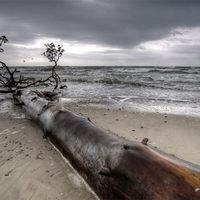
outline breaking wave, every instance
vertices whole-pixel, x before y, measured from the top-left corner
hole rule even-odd
[[[75,79],[71,80],[71,82],[75,82],[90,83],[101,83],[111,85],[116,84],[129,85],[138,87],[145,86],[150,86],[150,87],[152,86],[145,83],[136,82],[128,81],[122,81],[116,78],[104,78],[96,80],[94,78],[94,80],[82,78],[77,78],[79,79]]]
[[[88,83],[92,84],[93,83],[99,83],[109,85],[114,85],[114,84],[127,86],[140,87],[154,88],[165,89],[181,90],[188,91],[199,91],[200,86],[200,82],[197,83],[199,84],[192,82],[175,81],[171,81],[170,83],[165,83],[161,81],[154,81],[153,79],[149,79],[149,81],[142,82],[136,81],[123,81],[116,78],[109,78],[105,77],[103,78],[97,79],[90,77],[86,77],[88,78],[80,78],[68,80],[69,82]],[[196,84],[196,86],[193,85]]]

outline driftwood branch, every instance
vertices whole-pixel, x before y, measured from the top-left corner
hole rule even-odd
[[[47,84],[48,80],[49,82],[52,77],[51,76],[47,78],[44,80],[39,80],[29,83],[27,82],[31,80],[29,79],[24,79],[23,75],[16,69],[15,68],[12,72],[6,64],[0,61],[0,64],[2,64],[1,71],[4,69],[7,71],[4,73],[8,75],[5,75],[1,72],[0,73],[0,77],[1,87],[9,88],[10,89],[15,88],[16,91],[16,89],[20,89],[27,88],[33,86],[37,86],[41,84]],[[17,79],[14,75],[17,73],[19,73],[19,78]]]
[[[15,69],[12,72],[6,64],[1,61],[0,62],[1,66],[2,65],[0,73],[0,87],[4,87],[9,89],[9,91],[12,90],[20,89],[24,89],[33,86],[38,86],[43,84],[47,85],[51,85],[52,82],[55,82],[51,79],[56,79],[52,76],[49,76],[49,77],[43,80],[32,81],[31,79],[27,78],[25,79],[23,75],[19,70]],[[16,78],[15,75],[17,73],[19,74],[19,78]],[[55,73],[54,73],[55,75],[54,74],[55,78],[57,74]],[[3,71],[3,70],[5,70],[4,74]],[[0,91],[1,94],[3,92],[1,91]]]
[[[41,127],[49,139],[63,155],[69,160],[72,165],[87,182],[100,198],[108,200],[120,199],[133,200],[200,200],[200,170],[192,165],[176,159],[172,160],[164,156],[153,150],[147,145],[148,139],[144,139],[142,143],[129,141],[96,127],[86,119],[77,116],[66,110],[62,110],[55,104],[51,102],[43,100],[34,92],[20,92],[17,97],[23,102],[26,109],[30,115]]]
[[[12,72],[11,70],[4,62],[0,61],[0,66],[1,64],[0,71],[0,87],[3,88],[8,88],[8,91],[12,91],[18,89],[22,89],[27,88],[33,86],[38,86],[42,84],[48,85],[52,85],[53,79],[55,83],[56,83],[54,89],[58,89],[57,88],[61,80],[59,76],[56,72],[55,69],[59,60],[62,55],[64,51],[64,50],[61,45],[57,45],[57,47],[52,43],[50,44],[45,44],[46,48],[46,52],[43,53],[44,56],[48,58],[50,62],[54,62],[54,66],[52,68],[52,72],[51,76],[50,76],[44,80],[39,80],[33,81],[29,79],[25,79],[23,75],[20,71],[15,68]],[[0,47],[4,43],[8,42],[8,40],[5,36],[1,36],[0,39]],[[2,48],[0,48],[0,52],[4,52]],[[14,75],[18,73],[18,78]]]
[[[0,93],[13,93],[14,94],[16,90],[0,90]]]
[[[20,86],[18,87],[19,89],[23,89],[27,88],[31,86],[38,86],[38,84],[46,83],[48,81],[52,78],[51,76],[46,79],[44,80],[38,80],[25,86]]]

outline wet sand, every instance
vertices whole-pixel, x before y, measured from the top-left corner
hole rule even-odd
[[[47,140],[43,139],[43,134],[36,124],[29,120],[22,120],[0,118],[0,199],[10,200],[29,199],[36,200],[51,199],[53,200],[58,199],[62,200],[66,199],[75,200],[91,200],[96,198],[88,189],[83,182],[71,167],[63,160],[61,156],[52,146]],[[167,153],[195,164],[200,165],[200,132],[200,118],[185,116],[181,116],[165,114],[151,113],[141,113],[119,109],[115,110],[108,108],[101,108],[77,105],[67,108],[74,113],[89,119],[96,125],[104,129],[115,133],[122,137],[135,141],[140,141],[145,137],[149,138],[149,144]]]
[[[7,200],[50,200],[91,200],[95,199],[94,195],[88,190],[83,182],[67,163],[66,164],[59,154],[48,141],[43,139],[42,131],[32,121],[23,120],[1,119],[0,120],[0,200]]]

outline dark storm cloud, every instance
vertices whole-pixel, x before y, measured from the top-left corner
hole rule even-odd
[[[79,50],[84,50],[88,44],[97,45],[96,50],[88,48],[84,53],[73,51],[67,46],[66,51],[61,61],[61,64],[70,63],[77,65],[128,65],[141,64],[149,65],[170,63],[168,65],[189,63],[195,65],[199,63],[200,47],[200,1],[175,0],[173,1],[163,0],[66,0],[0,0],[0,35],[6,35],[10,41],[9,45],[4,45],[5,53],[0,55],[2,59],[6,60],[13,65],[18,62],[20,64],[23,59],[30,59],[33,55],[34,59],[29,65],[33,65],[33,61],[37,63],[46,63],[41,60],[41,53],[44,49],[43,44],[45,40],[40,42],[42,46],[34,46],[37,39],[50,38],[59,38],[61,44],[73,43]],[[17,60],[9,60],[11,56]]]
[[[130,48],[144,41],[160,39],[169,33],[170,30],[177,27],[187,27],[200,26],[200,3],[196,1],[195,2],[181,1],[148,1],[118,0],[97,1],[89,0],[60,0],[50,1],[46,0],[36,1],[29,0],[23,1],[18,0],[12,1],[7,0],[1,1],[0,16],[1,34],[7,34],[10,38],[16,42],[27,42],[36,38],[40,35],[47,37],[54,37],[66,40],[71,40],[86,43],[91,43],[115,46],[123,48]]]

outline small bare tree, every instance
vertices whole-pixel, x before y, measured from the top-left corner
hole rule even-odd
[[[53,43],[47,44],[49,43],[45,44],[46,50],[46,51],[41,54],[46,57],[49,61],[54,63],[54,66],[52,68],[52,78],[55,80],[56,84],[54,88],[55,89],[59,88],[58,87],[59,81],[60,83],[60,78],[58,74],[56,73],[55,69],[61,56],[62,56],[65,50],[63,49],[61,45],[57,45],[57,46]]]
[[[7,43],[8,42],[8,38],[7,40],[6,36],[0,36],[0,46],[2,46],[3,43]],[[1,48],[0,49],[1,54],[3,52],[5,51]]]

